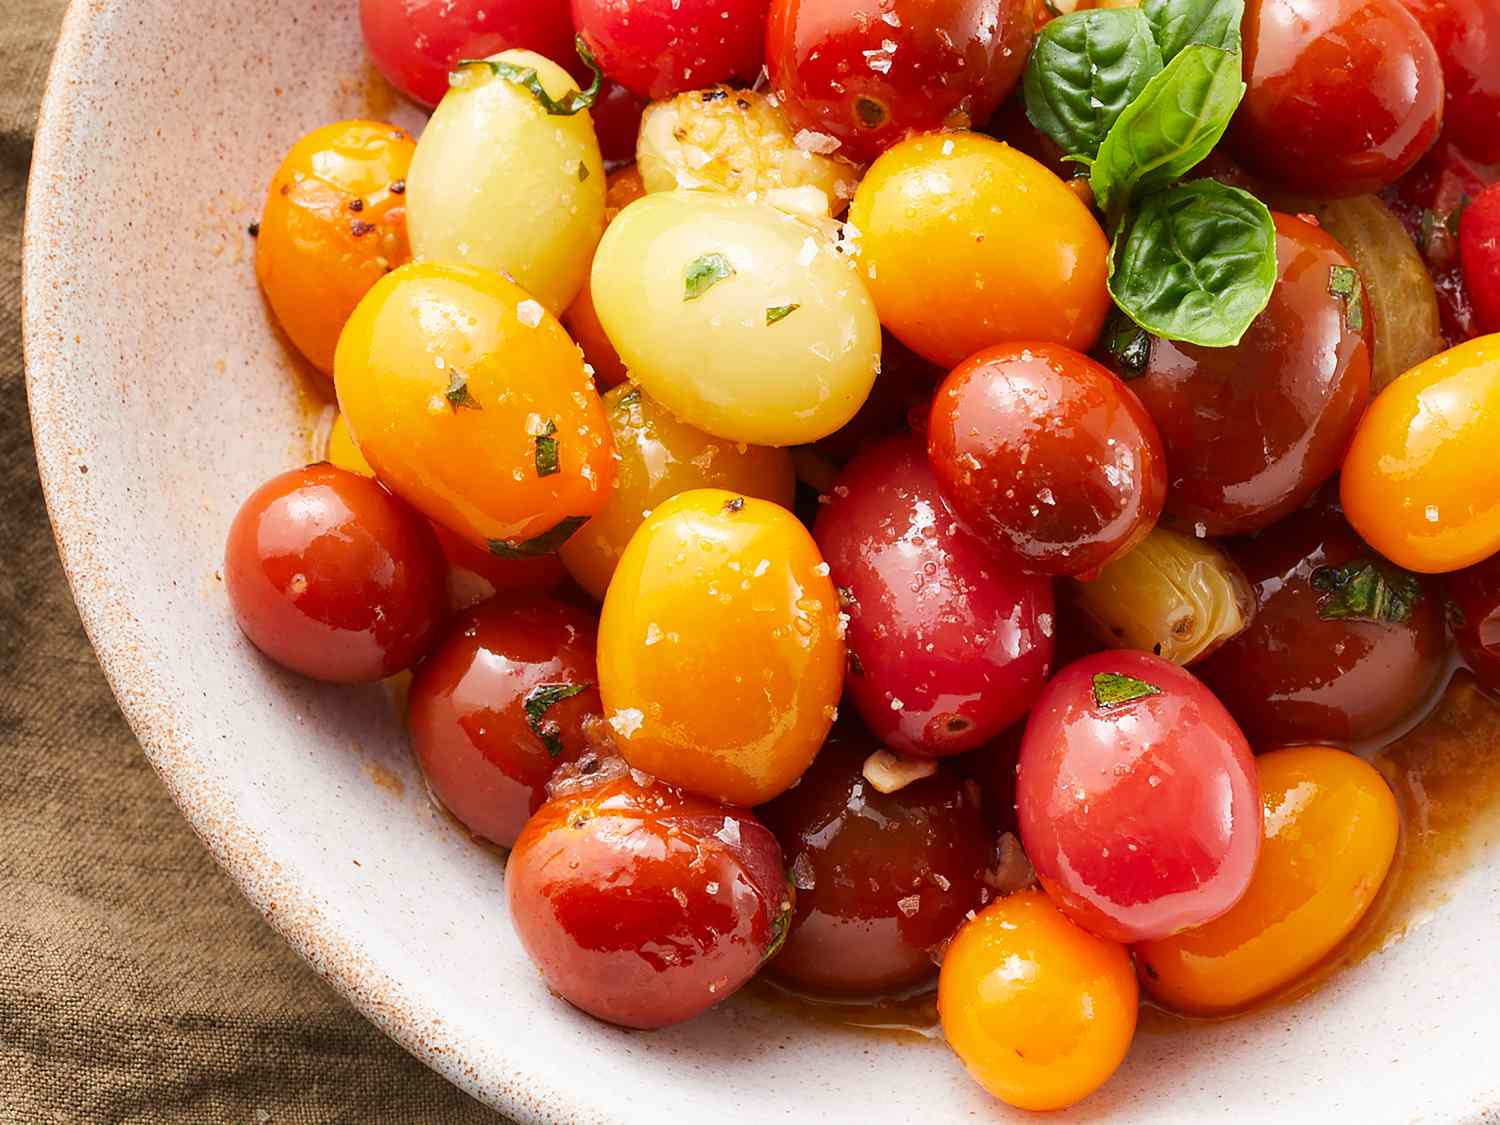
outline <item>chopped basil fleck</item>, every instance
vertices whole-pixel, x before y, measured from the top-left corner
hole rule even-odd
[[[545,477],[559,472],[559,444],[554,436],[557,431],[556,423],[549,418],[542,434],[536,437],[535,458],[535,469],[538,477]]]
[[[691,301],[699,298],[716,284],[734,275],[736,271],[723,253],[714,252],[699,257],[687,266],[684,273],[684,301]]]
[[[577,531],[588,520],[588,516],[571,516],[564,519],[546,532],[532,539],[518,542],[512,540],[494,539],[488,541],[489,550],[494,555],[505,558],[529,558],[553,553]]]
[[[1366,556],[1335,567],[1322,567],[1313,573],[1310,584],[1323,595],[1318,606],[1319,617],[1325,620],[1351,620],[1385,624],[1400,624],[1409,620],[1415,602],[1422,597],[1422,587],[1417,577],[1382,559]]]
[[[449,383],[444,393],[444,397],[455,414],[461,409],[482,410],[482,406],[469,390],[467,375],[460,371],[453,370]]]
[[[1096,705],[1102,710],[1109,710],[1140,699],[1161,694],[1161,689],[1137,678],[1119,673],[1096,673],[1091,681]]]
[[[578,165],[578,179],[580,183],[585,182],[589,179],[590,173],[586,164],[581,160]]]
[[[1328,289],[1331,296],[1343,300],[1346,306],[1345,321],[1347,328],[1354,332],[1362,332],[1364,327],[1363,287],[1357,270],[1349,266],[1332,266],[1330,270],[1330,279]]]
[[[799,309],[800,305],[795,303],[767,308],[766,313],[766,326],[774,325]]]
[[[546,719],[547,712],[558,703],[581,694],[593,687],[592,683],[573,684],[543,683],[532,688],[523,698],[523,709],[530,727],[552,758],[560,756],[563,750],[560,725],[554,720]]]

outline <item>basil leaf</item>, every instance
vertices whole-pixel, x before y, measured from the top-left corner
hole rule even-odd
[[[1027,115],[1033,124],[1059,144],[1070,155],[1092,158],[1115,121],[1164,65],[1148,21],[1138,8],[1079,11],[1050,22],[1042,31],[1025,73],[1024,90]]]
[[[1241,46],[1241,26],[1245,7],[1244,0],[1145,0],[1142,9],[1153,30],[1164,60],[1169,61],[1187,47],[1194,44],[1203,44],[1229,51],[1239,51]]]
[[[1090,184],[1100,209],[1110,216],[1122,211],[1131,198],[1178,180],[1208,155],[1226,130],[1246,88],[1241,73],[1240,54],[1196,44],[1185,49],[1148,83],[1143,92],[1122,112],[1103,141],[1091,169]]]
[[[1091,680],[1096,706],[1102,710],[1108,710],[1139,699],[1161,694],[1161,688],[1123,673],[1095,673]]]
[[[593,80],[588,89],[571,91],[560,99],[555,99],[547,92],[535,68],[521,66],[499,59],[461,59],[456,62],[450,76],[450,86],[459,84],[463,70],[470,67],[484,67],[493,75],[526,89],[550,116],[573,116],[582,110],[592,107],[599,97],[602,87],[603,74],[581,35],[575,37],[575,48],[580,58],[592,72]]]
[[[1144,375],[1150,362],[1153,340],[1150,334],[1142,329],[1117,308],[1106,321],[1103,336],[1104,346],[1116,362],[1117,372],[1121,378],[1127,381]]]
[[[588,516],[571,516],[565,518],[546,532],[532,539],[518,542],[513,540],[494,539],[487,541],[490,553],[503,558],[528,558],[554,553],[588,520]]]
[[[1175,186],[1147,197],[1131,221],[1116,234],[1108,287],[1118,306],[1139,326],[1154,336],[1211,347],[1235,346],[1269,301],[1277,276],[1274,223],[1266,206],[1249,193],[1208,179]]]
[[[1311,585],[1322,594],[1318,608],[1318,616],[1325,620],[1351,620],[1385,624],[1400,624],[1409,621],[1414,603],[1422,597],[1422,587],[1416,576],[1381,559],[1366,557],[1335,567],[1321,567],[1312,574]]]

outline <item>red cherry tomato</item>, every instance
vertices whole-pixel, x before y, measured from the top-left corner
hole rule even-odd
[[[575,1006],[605,1021],[632,1028],[654,1029],[691,1018],[732,994],[753,975],[784,934],[793,907],[776,838],[753,816],[627,771],[613,780],[556,797],[538,810],[518,839],[507,866],[506,889],[516,934],[552,989]]]
[[[1054,623],[1053,593],[1048,578],[1024,574],[961,529],[944,502],[920,440],[907,435],[870,446],[840,474],[828,504],[822,506],[813,532],[850,617],[847,635],[851,664],[845,690],[874,734],[893,750],[920,756],[947,756],[983,746],[1024,715],[1043,689],[1050,664]]]
[[[1460,223],[1460,253],[1464,282],[1471,300],[1478,330],[1482,333],[1500,332],[1500,183],[1484,191],[1464,210]],[[1500,118],[1495,121],[1496,132],[1500,134]]]
[[[1224,707],[1191,673],[1150,654],[1117,650],[1087,658],[1064,669],[1052,680],[1026,726],[1017,783],[1017,808],[1024,847],[1050,895],[1075,922],[1098,935],[1122,942],[1153,940],[1208,921],[1228,911],[1247,890],[1262,839],[1262,811],[1256,771],[1248,743]]]
[[[1441,60],[1446,92],[1442,135],[1472,159],[1489,163],[1500,163],[1500,65],[1500,0],[1401,0],[1425,29]]]
[[[860,163],[870,161],[912,130],[933,130],[948,124],[984,124],[1021,79],[1037,28],[1035,0],[773,0],[766,41],[766,59],[772,84],[794,126],[826,134],[842,142],[841,154]]]
[[[1249,0],[1243,27],[1247,93],[1236,115],[1231,137],[1236,151],[1249,170],[1287,190],[1322,198],[1378,192],[1409,170],[1437,139],[1442,121],[1444,87],[1439,55],[1415,18],[1395,0]]]
[[[1448,596],[1455,608],[1454,625],[1460,651],[1482,685],[1493,692],[1500,692],[1500,554],[1476,565],[1449,575],[1444,579]]]
[[[654,100],[736,79],[752,81],[762,67],[768,0],[571,0],[574,22],[605,74],[640,97]]]
[[[1150,416],[1132,391],[1100,364],[1063,346],[1049,343],[1012,343],[984,350],[959,365],[942,384],[933,403],[928,434],[928,453],[945,499],[967,529],[1004,557],[1024,569],[1047,574],[1076,576],[1094,573],[1147,535],[1161,513],[1166,493],[1166,468],[1161,442]]]
[[[477,836],[506,848],[512,846],[528,818],[546,800],[545,786],[560,763],[576,759],[591,748],[583,730],[586,718],[601,713],[595,665],[597,620],[579,608],[546,598],[521,602],[504,600],[486,604],[456,620],[436,649],[418,669],[409,692],[408,721],[413,747],[435,797]]]
[[[634,163],[641,120],[647,102],[614,80],[606,80],[590,112],[603,158],[609,168]]]
[[[360,0],[360,14],[366,45],[374,62],[388,80],[403,93],[425,106],[434,107],[447,91],[450,70],[459,59],[486,57],[510,48],[525,48],[541,54],[571,70],[580,70],[568,0]]]
[[[333,682],[363,682],[381,679],[411,666],[427,652],[446,609],[445,561],[426,519],[374,481],[324,463],[274,477],[244,501],[229,530],[223,578],[238,624],[253,644],[278,664],[313,678]]]

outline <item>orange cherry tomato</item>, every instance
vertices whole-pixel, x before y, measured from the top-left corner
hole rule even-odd
[[[620,559],[601,611],[598,663],[600,693],[619,748],[631,765],[686,789],[745,807],[764,803],[788,788],[812,762],[835,718],[846,660],[837,593],[811,535],[790,512],[770,502],[719,489],[698,489],[661,503],[633,536]]]
[[[1135,951],[1147,992],[1167,1006],[1192,1014],[1217,1014],[1241,1008],[1280,989],[1323,959],[1353,930],[1373,902],[1393,861],[1400,831],[1396,798],[1375,768],[1349,752],[1326,747],[1296,747],[1261,755],[1257,760],[1264,812],[1264,841],[1249,889],[1231,910],[1215,920],[1163,940],[1137,945]]]
[[[589,281],[585,280],[582,290],[563,316],[563,322],[583,352],[586,360],[594,370],[596,381],[601,388],[609,388],[626,381],[628,374],[624,363],[603,328],[594,305]],[[606,193],[605,210],[606,226],[625,206],[646,194],[642,179],[634,164],[610,174]]]
[[[1128,951],[1122,945],[1092,935],[1068,920],[1042,891],[1026,889],[993,903],[961,928],[944,955],[939,984],[938,1004],[944,1036],[972,1075],[989,1093],[1013,1106],[1033,1110],[1063,1109],[1090,1095],[1111,1076],[1123,1060],[1134,1035],[1138,1011],[1138,985]]]
[[[1005,144],[974,133],[954,132],[918,136],[895,145],[873,165],[858,189],[848,217],[859,233],[861,268],[883,325],[921,356],[949,368],[986,347],[1014,340],[1051,341],[1087,353],[1097,338],[1111,304],[1106,285],[1109,246],[1104,233],[1085,204],[1042,164]]]
[[[474,267],[415,262],[381,280],[355,310],[340,341],[334,373],[340,408],[362,452],[383,483],[433,520],[480,547],[507,559],[551,553],[608,501],[615,479],[614,446],[600,401],[577,350],[558,322],[521,288],[499,275]]]
[[[256,273],[271,309],[292,343],[317,369],[331,376],[339,334],[361,298],[381,277],[410,259],[405,216],[405,180],[416,145],[411,136],[396,126],[354,119],[314,130],[295,145],[272,180],[257,236]]]
[[[1417,573],[1445,573],[1465,568],[1500,552],[1500,476],[1493,471],[1500,428],[1500,335],[1490,335],[1464,343],[1428,360],[1395,380],[1379,395],[1362,420],[1343,465],[1341,491],[1346,517],[1366,542],[1391,561]]]

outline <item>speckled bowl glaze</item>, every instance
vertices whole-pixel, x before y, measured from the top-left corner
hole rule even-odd
[[[237,633],[217,575],[226,528],[239,501],[267,477],[306,459],[309,417],[253,283],[247,225],[282,154],[307,128],[342,117],[373,115],[420,123],[368,81],[353,0],[76,0],[67,17],[37,140],[27,228],[25,299],[30,392],[38,458],[61,553],[86,627],[126,715],[182,811],[252,902],[307,960],[385,1031],[452,1081],[523,1121],[613,1122],[934,1121],[1019,1119],[981,1094],[941,1045],[814,1026],[744,998],[670,1032],[632,1034],[594,1023],[548,994],[516,943],[505,914],[502,864],[433,811],[383,692],[322,688],[269,667]],[[1124,1070],[1068,1120],[1106,1122],[1500,1120],[1499,864],[1472,869],[1436,919],[1299,1004],[1187,1034],[1143,1031]]]

